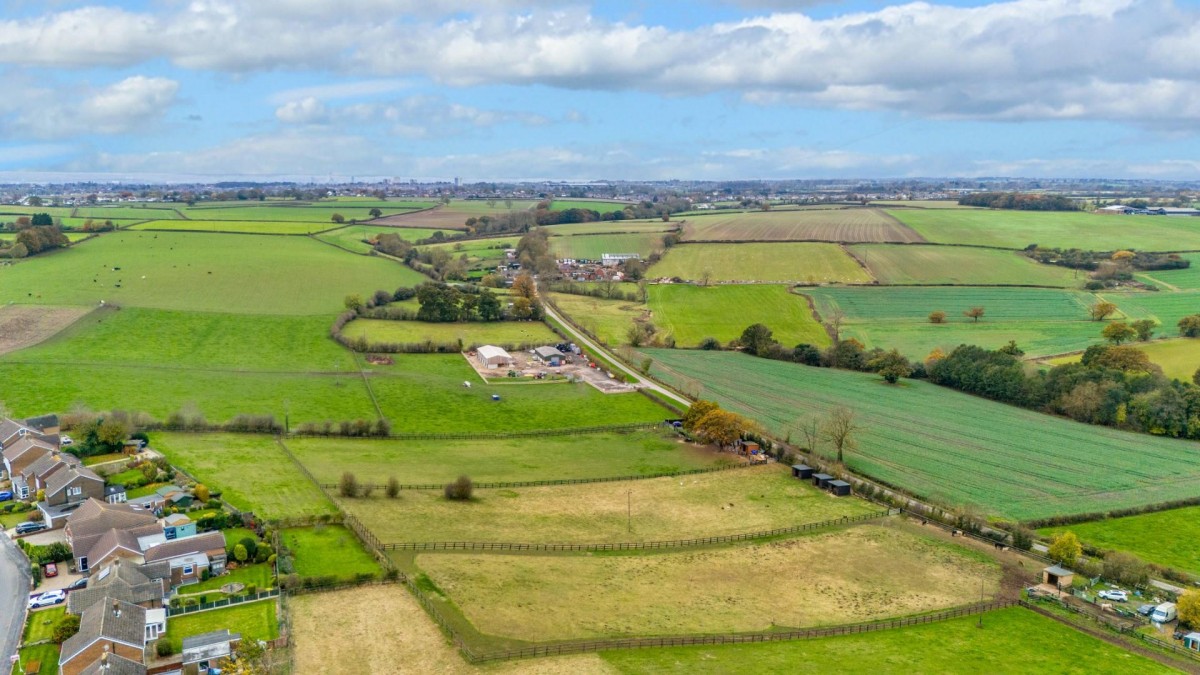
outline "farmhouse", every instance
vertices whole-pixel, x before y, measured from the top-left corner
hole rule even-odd
[[[490,345],[486,345],[478,348],[476,352],[479,363],[486,368],[491,369],[513,365],[514,361],[513,357],[506,351],[502,348]]]

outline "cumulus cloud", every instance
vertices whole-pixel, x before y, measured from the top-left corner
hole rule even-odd
[[[275,110],[275,116],[280,122],[293,125],[382,125],[394,135],[415,139],[468,133],[472,130],[484,129],[507,124],[530,126],[546,126],[554,121],[541,114],[526,111],[490,110],[448,101],[444,97],[420,94],[385,102],[369,102],[338,106],[329,106],[312,96],[286,102]],[[569,116],[562,121],[572,121]]]
[[[41,139],[56,139],[88,134],[114,135],[144,129],[160,120],[176,99],[179,88],[177,81],[160,77],[132,76],[110,85],[96,89],[77,86],[48,88],[33,86],[25,90],[20,107],[9,108],[9,125],[14,135],[29,136]]]

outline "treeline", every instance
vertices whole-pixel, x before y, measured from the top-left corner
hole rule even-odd
[[[15,242],[6,248],[0,249],[0,257],[15,258],[22,258],[69,245],[69,241],[60,228],[52,225],[32,226],[18,231]]]
[[[984,192],[964,196],[958,200],[959,205],[982,207],[997,209],[1043,211],[1076,211],[1080,210],[1079,206],[1073,201],[1065,197],[1055,195],[1018,193]]]
[[[192,406],[185,406],[160,420],[146,413],[117,410],[100,413],[80,408],[59,416],[63,430],[71,431],[76,437],[76,443],[65,449],[82,457],[119,451],[127,438],[149,442],[147,431],[168,431],[266,433],[278,434],[289,431],[273,414],[238,414],[223,423],[213,423]],[[361,436],[386,436],[390,434],[390,423],[382,418],[374,421],[362,419],[313,423],[322,435]]]
[[[600,282],[590,283],[579,283],[571,281],[547,283],[545,288],[549,291],[582,296],[642,303],[646,302],[647,290],[644,282],[639,282],[634,290],[623,290],[624,284],[613,280],[605,280]]]
[[[736,349],[763,358],[799,363],[810,366],[879,373],[888,381],[893,383],[904,377],[922,378],[926,376],[925,363],[911,362],[895,349],[888,351],[878,348],[867,350],[861,342],[853,338],[838,340],[825,349],[804,342],[790,348],[783,345],[774,338],[772,330],[763,324],[753,324],[745,329],[739,338],[725,346],[730,349]],[[704,350],[722,350],[722,344],[712,337],[701,340],[700,348]]]
[[[1120,272],[1122,267],[1132,270],[1144,271],[1182,269],[1190,267],[1190,261],[1176,254],[1152,253],[1126,250],[1111,252],[1041,247],[1034,244],[1024,249],[1023,254],[1041,263],[1091,271],[1101,270],[1106,266],[1115,267],[1114,272]]]

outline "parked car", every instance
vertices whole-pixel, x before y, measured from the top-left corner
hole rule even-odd
[[[60,445],[65,446],[72,445],[74,442],[72,438],[68,435],[60,435]]]
[[[65,601],[66,597],[66,592],[61,590],[56,590],[43,593],[40,595],[30,599],[28,608],[33,609],[59,604]]]
[[[84,577],[73,582],[67,586],[64,590],[69,591],[73,591],[83,589],[87,587],[88,578]]]
[[[53,563],[49,563],[43,566],[43,577],[48,578],[56,577],[58,574],[57,564]]]
[[[1137,608],[1137,613],[1143,616],[1149,616],[1155,609],[1156,605],[1152,604],[1143,604]]]
[[[21,535],[28,534],[48,529],[47,525],[45,523],[32,521],[27,521],[19,524],[15,527],[16,534]]]
[[[0,491],[0,502],[12,500],[13,496],[13,491]]]
[[[1124,602],[1128,600],[1128,594],[1125,590],[1111,589],[1107,589],[1099,592],[1098,595],[1101,598],[1114,601]]]

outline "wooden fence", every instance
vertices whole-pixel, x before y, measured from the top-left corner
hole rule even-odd
[[[1109,629],[1126,636],[1135,638],[1155,648],[1161,649],[1177,655],[1200,661],[1200,652],[1184,648],[1138,631],[1136,626],[1132,627],[1114,617],[1110,617],[1098,612],[1092,612],[1068,603],[1052,598],[1046,598],[1044,602],[1051,602],[1058,607],[1093,620]],[[1022,599],[1018,601],[1021,606],[1048,617],[1060,621],[1064,621],[1063,617],[1056,615],[1045,608]]]

